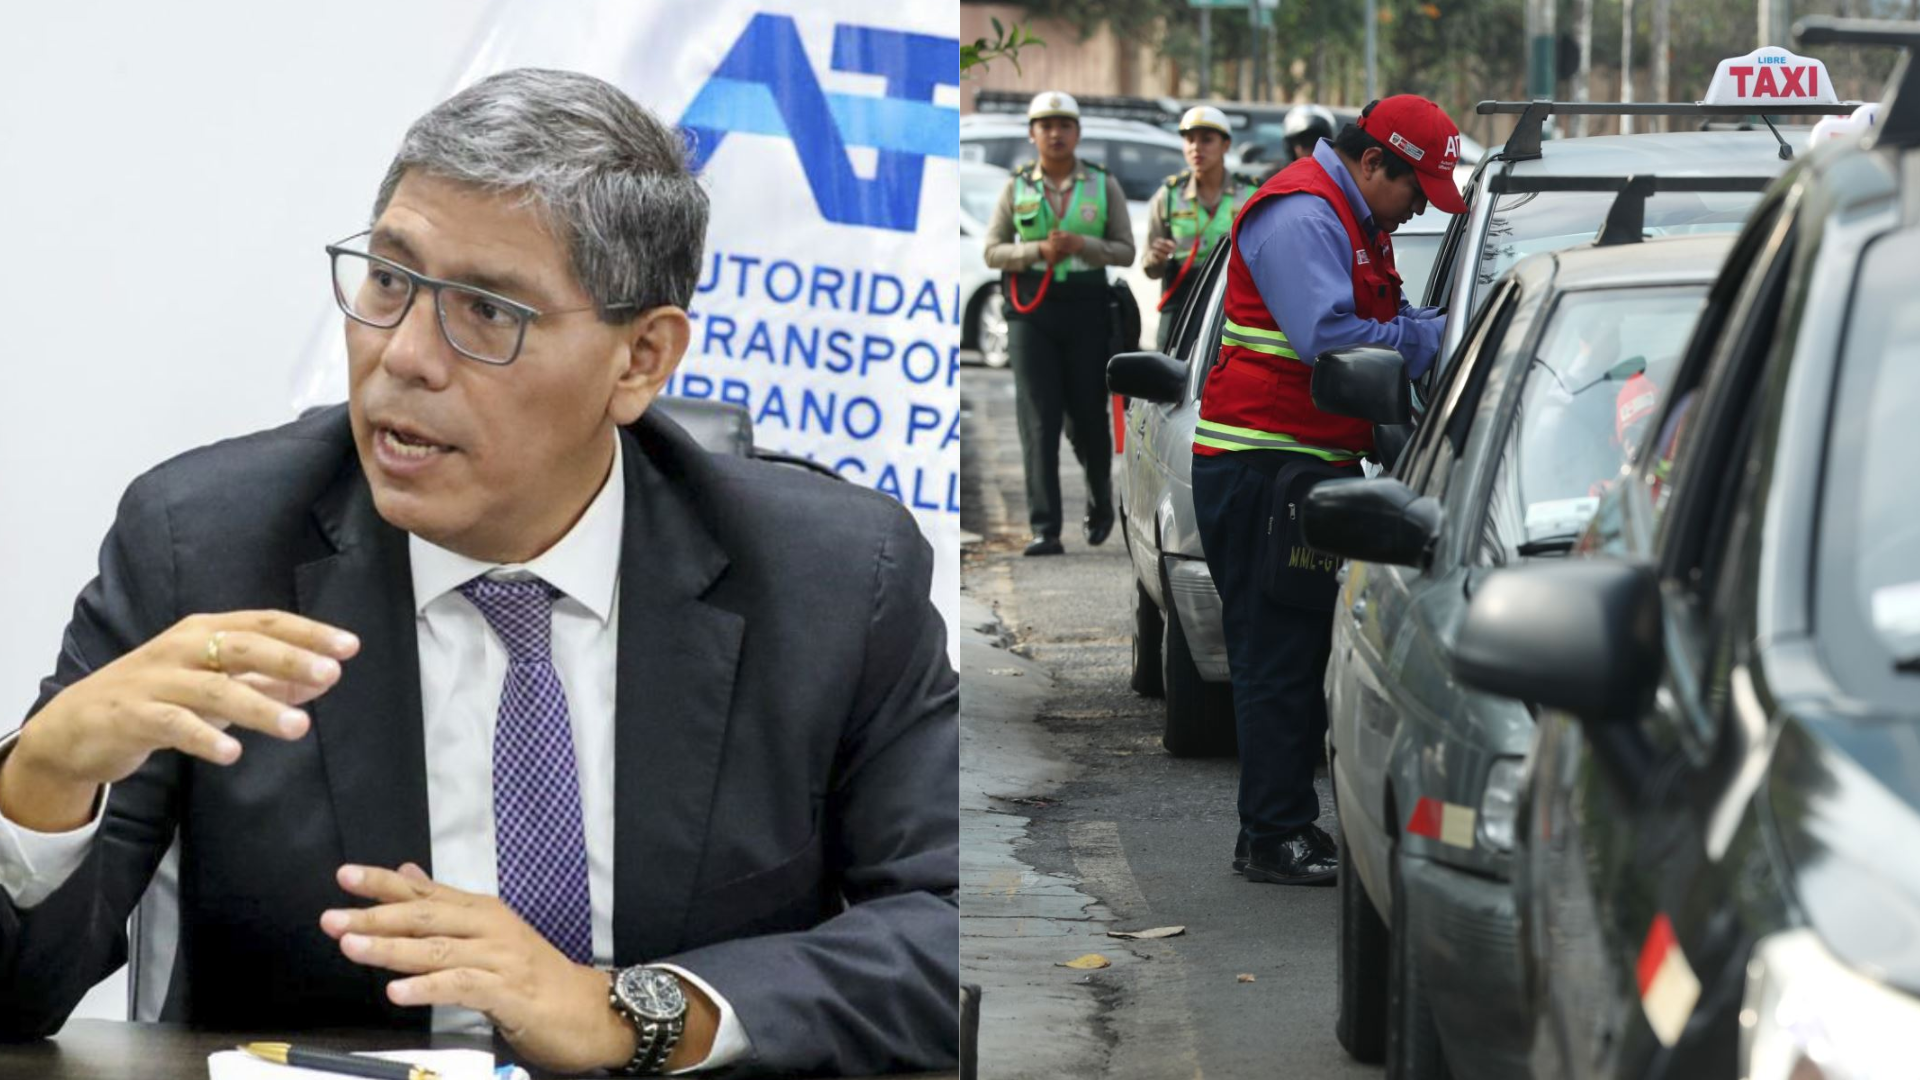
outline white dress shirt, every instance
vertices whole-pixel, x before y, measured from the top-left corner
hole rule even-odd
[[[536,576],[563,592],[553,605],[552,658],[566,694],[578,773],[588,866],[594,963],[605,968],[613,963],[615,716],[620,558],[625,514],[623,452],[617,438],[609,476],[580,519],[554,546],[526,564],[495,564],[472,559],[409,535],[409,548],[418,644],[431,849],[434,880],[466,892],[498,896],[492,781],[494,731],[508,663],[506,650],[477,608],[458,593],[458,586],[482,574],[503,579]],[[72,832],[44,835],[0,817],[0,883],[18,908],[31,908],[56,890],[81,863],[100,818]],[[665,965],[702,990],[717,1006],[721,1021],[711,1052],[695,1069],[717,1068],[747,1055],[750,1042],[730,1004],[698,976],[677,966]],[[435,1031],[487,1031],[486,1018],[472,1010],[434,1006]],[[155,929],[174,940],[178,925]]]

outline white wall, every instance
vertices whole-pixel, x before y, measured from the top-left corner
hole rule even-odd
[[[378,180],[407,123],[446,94],[471,49],[490,5],[472,0],[342,0],[300,5],[217,0],[176,3],[7,0],[0,43],[0,419],[0,732],[17,726],[51,666],[74,596],[93,573],[97,549],[123,488],[138,473],[181,450],[290,419],[295,371],[329,304],[323,245],[363,227]],[[90,998],[85,1012],[118,1017],[124,1000],[116,978]]]

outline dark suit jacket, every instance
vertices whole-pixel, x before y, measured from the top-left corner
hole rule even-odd
[[[950,1065],[957,1053],[957,679],[945,655],[944,626],[928,598],[931,552],[906,510],[878,493],[778,465],[706,454],[670,421],[650,415],[624,433],[626,500],[616,701],[615,952],[620,965],[668,959],[698,973],[734,1004],[762,1069],[851,1072]],[[287,426],[189,452],[140,477],[128,489],[34,711],[65,687],[192,613],[254,608],[288,609],[358,633],[363,647],[332,691],[312,704],[313,732],[290,744],[236,728],[245,755],[228,769],[162,751],[113,790],[87,860],[57,892],[28,912],[0,898],[0,1034],[23,1038],[55,1031],[87,989],[125,959],[125,922],[177,830],[182,843],[179,952],[162,1017],[208,1025],[279,1030],[334,1025],[425,1026],[429,1013],[387,1005],[381,987],[391,975],[347,962],[316,924],[322,910],[352,902],[333,882],[340,863],[431,866],[419,675],[406,534],[377,515],[340,406]]]

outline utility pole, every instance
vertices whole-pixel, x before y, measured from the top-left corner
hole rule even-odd
[[[1790,14],[1790,0],[1758,0],[1758,43],[1759,47],[1774,46],[1785,46],[1788,42]]]
[[[1653,60],[1652,74],[1654,99],[1661,102],[1673,101],[1670,84],[1671,22],[1672,0],[1653,0],[1652,40]],[[1658,120],[1661,131],[1669,130],[1669,120],[1663,117]]]
[[[1591,56],[1593,20],[1593,0],[1577,0],[1575,33],[1578,52],[1578,64],[1573,80],[1573,100],[1580,102],[1590,101]],[[1584,114],[1573,118],[1573,136],[1584,137],[1588,134],[1589,117]]]
[[[1247,7],[1249,20],[1251,25],[1250,44],[1252,56],[1253,99],[1257,101],[1265,100],[1266,95],[1265,91],[1264,36],[1261,25],[1261,14],[1258,0],[1249,0]]]
[[[1634,0],[1622,0],[1621,60],[1620,65],[1620,101],[1629,103],[1633,101],[1632,62],[1632,51],[1634,31]],[[1630,115],[1623,115],[1620,119],[1620,130],[1622,134],[1633,134],[1634,118]]]
[[[1201,7],[1199,11],[1200,29],[1199,96],[1203,99],[1211,99],[1211,57],[1212,53],[1210,7]]]
[[[1378,99],[1377,60],[1377,0],[1367,0],[1364,6],[1365,30],[1365,97],[1368,102]]]
[[[1528,40],[1529,63],[1528,68],[1528,97],[1551,99],[1554,95],[1556,82],[1555,71],[1556,37],[1554,0],[1526,0],[1525,19],[1525,30]]]

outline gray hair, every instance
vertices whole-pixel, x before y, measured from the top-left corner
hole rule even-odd
[[[375,220],[383,213],[404,175],[411,169],[496,192],[522,192],[569,251],[572,270],[604,321],[617,324],[641,310],[664,305],[689,306],[697,282],[708,213],[707,195],[689,169],[684,138],[611,84],[581,73],[525,68],[499,73],[475,83],[429,111],[410,127],[382,182],[374,208]],[[634,305],[631,310],[608,310],[614,305]]]

